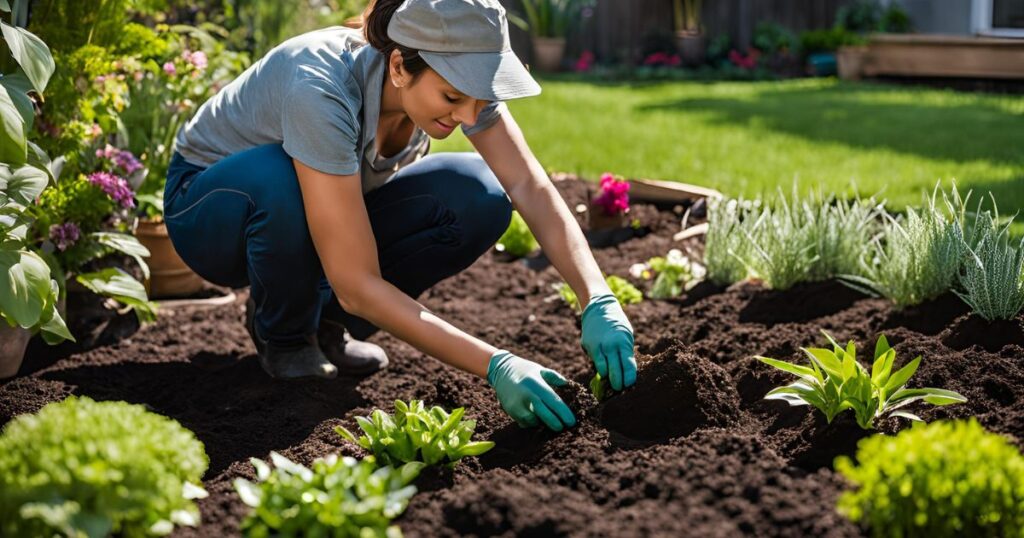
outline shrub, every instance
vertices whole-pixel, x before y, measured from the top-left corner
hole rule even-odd
[[[372,452],[382,464],[390,465],[408,462],[421,462],[432,465],[444,462],[453,467],[462,457],[482,455],[495,445],[491,441],[474,442],[470,440],[477,424],[474,420],[463,420],[464,408],[456,408],[450,414],[438,405],[426,410],[422,401],[412,399],[408,404],[396,399],[394,416],[378,409],[368,417],[356,417],[356,421],[365,434],[358,438],[341,425],[334,430],[344,438]]]
[[[847,283],[865,292],[883,296],[893,301],[898,308],[914,305],[934,298],[950,290],[961,264],[964,240],[961,202],[954,186],[952,199],[943,195],[948,212],[939,208],[937,202],[938,186],[926,206],[919,211],[908,207],[905,218],[899,219],[886,215],[886,221],[881,234],[872,242],[871,251],[873,258],[870,263],[865,259],[862,269],[863,276],[846,278]]]
[[[643,296],[642,292],[625,279],[614,275],[607,275],[606,281],[612,293],[621,305],[635,304],[639,303],[643,300]],[[576,312],[581,312],[582,308],[575,293],[567,283],[564,282],[559,285],[555,285],[561,298]]]
[[[904,430],[894,437],[878,435],[860,441],[856,456],[857,463],[844,455],[836,459],[836,470],[847,478],[857,489],[843,493],[838,502],[839,511],[852,520],[869,526],[874,536],[897,538],[919,536],[934,538],[967,536],[976,537],[1007,537],[1024,535],[1024,456],[1002,436],[987,432],[973,418],[968,421],[941,421]]]
[[[397,469],[389,466],[378,467],[372,456],[359,460],[333,455],[315,460],[311,469],[291,461],[275,452],[270,452],[274,470],[257,458],[250,459],[257,472],[257,484],[238,477],[233,484],[243,502],[254,509],[242,524],[242,531],[248,536],[267,537],[330,536],[359,538],[401,536],[400,529],[389,522],[403,512],[416,489],[411,483],[423,467],[423,463],[408,463]]]
[[[798,376],[799,380],[789,385],[771,390],[764,398],[786,401],[792,406],[809,405],[821,410],[829,424],[837,414],[848,409],[854,410],[858,425],[865,429],[873,428],[874,419],[890,414],[919,421],[919,417],[900,409],[908,404],[921,400],[934,405],[947,405],[967,401],[964,397],[953,391],[932,388],[910,389],[903,387],[917,369],[921,360],[920,356],[896,372],[892,372],[895,356],[884,335],[879,337],[875,347],[874,360],[870,373],[856,360],[855,342],[850,341],[844,350],[828,333],[824,333],[833,346],[833,351],[817,348],[801,348],[810,359],[810,368],[765,357],[756,357],[768,365]]]
[[[527,224],[518,211],[513,211],[510,223],[508,228],[498,240],[496,246],[497,250],[505,252],[518,257],[526,257],[539,248],[539,244],[530,230]]]
[[[172,419],[146,411],[144,407],[123,402],[96,402],[86,397],[72,397],[61,402],[49,404],[36,414],[20,416],[6,425],[0,439],[0,534],[7,536],[49,536],[54,534],[100,536],[111,534],[126,536],[163,535],[170,533],[175,524],[194,526],[199,522],[199,512],[192,499],[207,496],[198,484],[209,463],[202,443],[189,431]]]

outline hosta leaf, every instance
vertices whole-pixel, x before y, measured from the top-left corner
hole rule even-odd
[[[55,69],[55,63],[48,47],[41,39],[25,29],[0,22],[0,29],[11,53],[23,70],[37,92],[41,95]]]

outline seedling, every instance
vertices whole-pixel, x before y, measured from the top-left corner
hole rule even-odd
[[[593,396],[598,402],[602,401],[609,396],[612,390],[608,381],[602,377],[599,373],[596,373],[589,383],[589,388]]]
[[[643,299],[642,293],[628,281],[620,277],[613,275],[606,276],[606,281],[612,293],[621,305],[635,304],[640,303]],[[569,285],[563,282],[559,285],[555,285],[560,297],[576,312],[581,312],[581,307],[578,299],[575,293]]]
[[[445,463],[452,468],[463,457],[481,455],[495,446],[492,441],[470,442],[476,426],[475,420],[463,420],[464,408],[456,408],[450,414],[438,405],[426,410],[422,400],[411,400],[408,404],[396,399],[395,404],[396,411],[394,416],[378,409],[368,417],[356,417],[356,421],[365,434],[357,439],[350,431],[340,425],[334,430],[344,438],[372,452],[380,462],[386,465],[393,465],[406,462],[422,462],[428,465]]]
[[[527,256],[539,248],[539,244],[526,223],[518,211],[513,211],[509,226],[502,236],[498,240],[496,244],[496,249],[514,256],[521,257]]]
[[[657,274],[648,296],[654,299],[664,299],[678,296],[694,287],[704,278],[706,271],[703,265],[692,261],[677,249],[672,249],[663,257],[651,257],[646,264],[636,264],[630,268],[631,276],[648,279]]]
[[[372,455],[361,460],[333,455],[313,461],[312,469],[294,462],[275,452],[270,453],[274,468],[255,458],[250,459],[256,470],[258,482],[254,483],[241,478],[234,479],[233,484],[242,501],[254,509],[243,522],[241,531],[247,536],[273,536],[288,537],[311,536],[392,537],[401,536],[400,528],[389,523],[404,511],[410,498],[417,492],[415,486],[410,485],[425,464],[409,463],[397,468],[388,466],[378,467]]]
[[[858,425],[865,429],[873,428],[874,420],[889,414],[919,421],[919,417],[902,409],[906,405],[921,400],[934,405],[946,405],[965,402],[966,398],[956,392],[934,388],[909,389],[904,386],[917,369],[921,360],[919,356],[893,374],[892,369],[895,358],[895,350],[891,349],[883,334],[876,343],[873,365],[870,374],[856,359],[855,343],[851,340],[844,349],[828,333],[822,332],[833,346],[833,350],[817,348],[801,348],[810,359],[810,367],[758,356],[757,360],[801,378],[792,384],[771,390],[765,398],[785,401],[792,406],[810,405],[820,410],[830,424],[836,415],[848,409],[854,410]]]

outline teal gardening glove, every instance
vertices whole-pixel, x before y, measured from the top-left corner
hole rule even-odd
[[[568,406],[562,401],[552,388],[565,385],[568,381],[556,372],[503,350],[499,350],[492,355],[488,366],[487,381],[495,390],[502,408],[522,427],[530,427],[538,425],[538,420],[556,432],[575,425],[576,421]]]
[[[585,351],[589,354],[602,378],[607,379],[614,390],[620,390],[635,384],[637,368],[634,352],[634,340],[632,328],[619,303],[612,294],[600,294],[592,297],[582,314],[582,333],[581,344]]]

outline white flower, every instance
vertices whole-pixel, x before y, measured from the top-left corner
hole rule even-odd
[[[644,274],[649,268],[648,264],[642,263],[635,263],[630,267],[629,271],[630,275],[636,278],[642,278]]]

